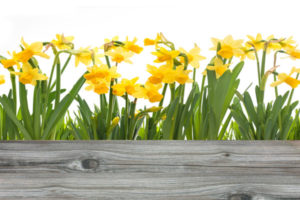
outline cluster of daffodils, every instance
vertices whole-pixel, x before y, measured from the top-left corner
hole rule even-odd
[[[76,49],[73,43],[74,37],[70,36],[67,37],[62,34],[57,34],[55,39],[50,42],[35,42],[31,44],[27,44],[23,39],[21,41],[22,47],[20,51],[7,52],[10,58],[0,57],[0,61],[4,68],[8,69],[11,74],[19,76],[19,81],[24,84],[29,84],[36,85],[37,80],[46,80],[49,78],[42,71],[35,59],[34,55],[48,59],[50,56],[45,53],[51,47],[57,59],[59,53],[67,53],[75,57],[75,67],[82,63],[87,67],[87,71],[84,75],[87,85],[86,90],[90,90],[98,94],[105,94],[111,91],[113,95],[119,96],[130,95],[136,98],[142,98],[147,99],[151,102],[158,102],[162,100],[164,95],[160,93],[163,84],[173,84],[177,83],[181,85],[194,82],[196,78],[190,79],[189,74],[200,67],[200,61],[206,58],[200,54],[200,49],[196,43],[189,52],[181,48],[176,49],[174,43],[168,40],[160,33],[153,39],[148,38],[144,39],[144,46],[153,46],[155,51],[151,53],[155,56],[154,64],[149,64],[145,66],[150,75],[145,83],[138,83],[138,76],[131,79],[122,78],[118,72],[121,62],[132,64],[131,57],[142,52],[144,47],[138,45],[136,38],[129,40],[127,36],[126,41],[120,41],[118,37],[110,39],[105,39],[104,45],[94,48],[88,47]],[[272,35],[265,39],[263,39],[260,33],[256,37],[248,36],[248,40],[234,40],[232,36],[228,36],[223,39],[212,38],[213,47],[210,50],[216,51],[216,55],[203,70],[202,74],[205,76],[208,70],[212,70],[216,72],[216,77],[220,78],[229,67],[234,57],[240,60],[249,59],[258,59],[258,52],[262,50],[267,54],[273,51],[286,54],[292,59],[300,59],[300,51],[292,37],[288,38],[276,38]],[[300,69],[294,67],[289,74],[275,72],[276,66],[270,66],[271,71],[267,71],[275,74],[278,79],[270,85],[274,87],[284,82],[295,89],[300,83],[300,81],[291,76],[295,73],[299,73]],[[0,84],[5,83],[4,75],[0,75]],[[188,66],[193,67],[188,70]]]

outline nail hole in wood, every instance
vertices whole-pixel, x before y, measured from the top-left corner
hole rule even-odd
[[[84,159],[86,160],[82,160],[82,167],[85,169],[94,169],[98,167],[99,165],[99,164],[98,160],[92,159]]]

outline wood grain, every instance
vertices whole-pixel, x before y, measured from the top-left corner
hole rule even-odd
[[[300,141],[16,141],[16,142],[0,142],[0,198],[5,200],[68,199],[106,200],[110,199],[147,200],[163,200],[168,199],[183,200],[187,199],[198,200],[226,199],[231,200],[259,200],[300,199]]]

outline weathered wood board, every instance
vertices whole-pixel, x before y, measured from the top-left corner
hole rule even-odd
[[[300,141],[17,141],[17,142],[0,142],[0,199],[6,200],[69,199],[106,200],[110,199],[147,200],[183,200],[187,199],[198,200],[224,199],[239,200],[300,199]]]

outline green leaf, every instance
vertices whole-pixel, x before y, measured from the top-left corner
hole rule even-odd
[[[52,130],[54,130],[55,127],[57,123],[60,119],[64,117],[64,115],[73,101],[76,96],[80,90],[85,81],[85,79],[82,75],[79,79],[68,94],[65,96],[57,106],[50,115],[48,120],[47,121],[45,129],[43,133],[42,139],[48,139],[50,135]]]
[[[30,134],[22,124],[20,123],[15,114],[11,108],[9,104],[9,101],[7,97],[5,96],[1,97],[0,98],[0,102],[3,106],[3,108],[9,117],[12,121],[18,128],[21,132],[26,140],[32,140],[32,138]]]

